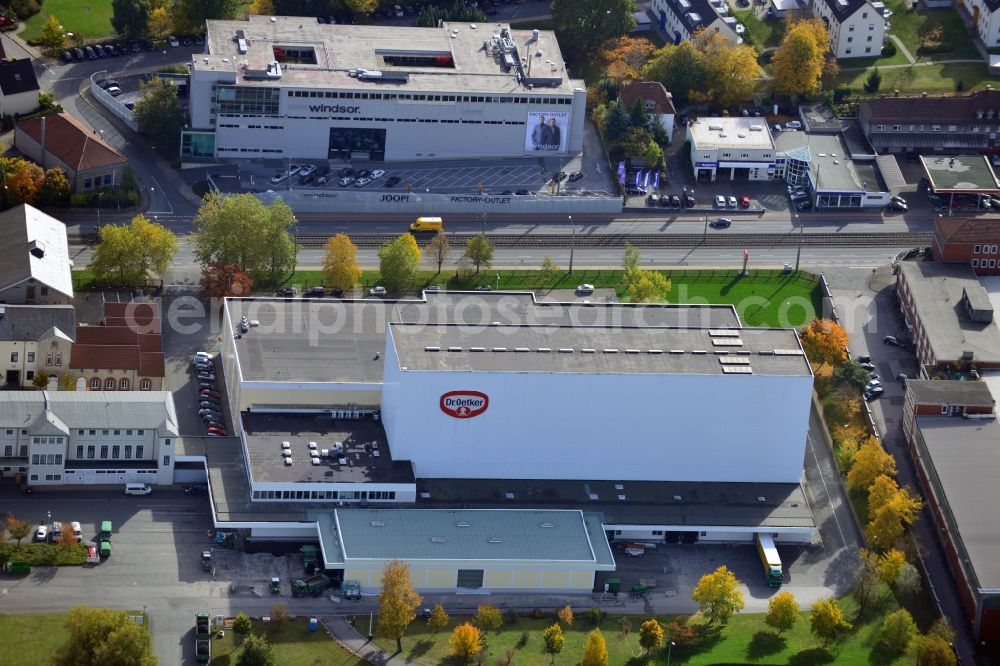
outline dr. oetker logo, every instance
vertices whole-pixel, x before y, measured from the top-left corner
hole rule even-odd
[[[453,391],[443,394],[440,399],[440,409],[450,417],[462,419],[475,417],[485,412],[489,404],[489,397],[482,392],[467,390]]]

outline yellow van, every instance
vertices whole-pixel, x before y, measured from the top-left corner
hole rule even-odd
[[[434,231],[438,232],[443,231],[443,220],[439,217],[419,217],[415,222],[410,225],[410,231]]]

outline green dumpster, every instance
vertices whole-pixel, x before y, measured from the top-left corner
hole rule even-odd
[[[618,578],[606,578],[605,583],[607,592],[616,594],[620,592],[621,586],[621,580]]]

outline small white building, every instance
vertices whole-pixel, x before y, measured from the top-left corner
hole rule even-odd
[[[687,139],[691,144],[691,159],[694,177],[699,180],[772,180],[775,167],[775,146],[765,119],[756,117],[712,117],[699,119],[687,125]]]
[[[811,11],[822,20],[827,27],[830,38],[830,51],[838,59],[842,59],[876,57],[880,55],[885,33],[884,5],[867,0],[811,0]]]
[[[73,298],[72,279],[66,225],[60,221],[27,204],[23,204],[0,213],[0,252],[3,258],[0,262],[0,303],[29,304],[56,304],[71,303]]]
[[[991,0],[966,0],[965,7],[969,13],[977,34],[987,48],[1000,47],[1000,4]]]
[[[39,105],[38,101],[40,89],[33,67],[31,58],[21,59],[0,59],[0,115],[6,115],[15,116],[32,113],[38,109]]]
[[[627,109],[631,109],[637,100],[641,100],[651,121],[657,123],[664,129],[668,137],[672,137],[676,112],[672,99],[671,93],[666,90],[662,83],[654,81],[631,81],[624,84],[619,94],[620,99]]]
[[[172,395],[169,391],[147,392],[0,391],[0,464],[4,472],[26,474],[28,485],[118,485],[128,483],[171,484],[178,430]]]

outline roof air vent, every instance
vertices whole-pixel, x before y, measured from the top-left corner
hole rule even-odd
[[[492,544],[497,544],[502,543],[502,538],[498,536],[492,536],[488,538],[488,542]]]
[[[373,520],[369,522],[372,527],[384,527],[385,525],[384,521],[380,520]]]
[[[470,527],[470,523],[467,521],[459,521],[456,523],[456,527],[462,528],[466,528]]]
[[[431,537],[431,542],[434,543],[444,543],[446,542],[446,538],[444,536],[436,535]]]
[[[45,246],[43,242],[37,240],[33,240],[29,242],[28,247],[29,253],[33,256],[40,259],[45,256]]]
[[[541,523],[540,523],[539,527],[545,529],[550,529],[555,528],[555,524],[553,522],[545,521]]]

